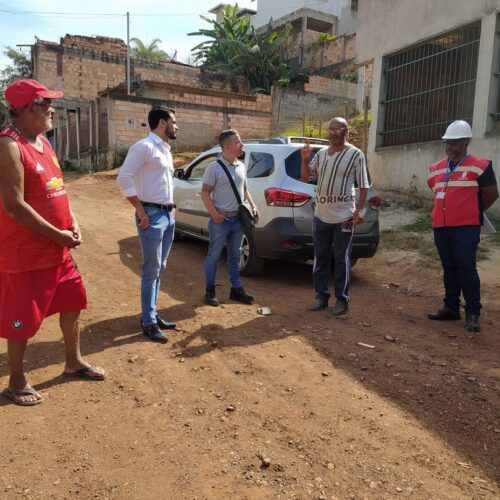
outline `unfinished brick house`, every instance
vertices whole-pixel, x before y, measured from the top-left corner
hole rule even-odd
[[[203,150],[214,145],[220,130],[231,127],[238,129],[244,138],[260,138],[278,134],[306,120],[326,120],[331,116],[352,114],[359,106],[359,84],[332,79],[328,75],[322,76],[315,65],[324,68],[352,67],[355,44],[354,36],[341,37],[313,51],[314,44],[303,54],[317,74],[309,78],[309,83],[288,88],[274,87],[271,95],[250,96],[246,80],[237,80],[228,84],[222,75],[177,62],[155,63],[132,59],[130,95],[126,83],[126,63],[127,45],[120,39],[96,36],[91,37],[67,35],[57,43],[38,39],[32,47],[33,77],[49,87],[64,90],[64,98],[57,102],[55,127],[49,136],[62,163],[67,167],[92,170],[107,168],[120,164],[131,144],[148,134],[147,115],[152,105],[164,104],[175,109],[180,129],[173,150]]]
[[[130,96],[127,92],[126,77],[126,44],[120,39],[66,35],[59,43],[49,42],[38,39],[32,49],[33,77],[49,87],[64,90],[65,96],[57,102],[55,126],[50,138],[55,146],[59,158],[68,165],[90,169],[107,168],[119,164],[129,146],[147,134],[147,114],[152,105],[164,104],[175,109],[180,128],[178,138],[174,146],[178,150],[197,150],[213,145],[220,130],[230,127],[237,128],[244,137],[269,137],[271,122],[271,97],[266,95],[250,96],[244,82],[238,81],[228,85],[221,76],[198,68],[178,63],[150,63],[132,59],[131,69],[132,81]]]

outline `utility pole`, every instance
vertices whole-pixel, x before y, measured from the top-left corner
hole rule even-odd
[[[126,13],[127,25],[127,45],[126,68],[126,73],[127,89],[127,93],[129,96],[131,92],[130,69],[130,17],[129,12]]]

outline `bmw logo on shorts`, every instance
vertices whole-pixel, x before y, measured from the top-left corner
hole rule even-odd
[[[12,326],[14,329],[18,329],[22,328],[23,324],[21,320],[14,320],[12,324]]]

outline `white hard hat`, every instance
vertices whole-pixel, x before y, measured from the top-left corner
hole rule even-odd
[[[472,131],[470,125],[466,121],[460,120],[456,120],[450,124],[447,128],[445,133],[442,137],[442,139],[455,139],[468,138],[472,138]]]

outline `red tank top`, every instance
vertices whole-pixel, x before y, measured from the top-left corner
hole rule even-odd
[[[0,132],[0,136],[7,136],[15,141],[19,149],[24,169],[24,199],[40,216],[59,229],[70,229],[72,222],[67,194],[64,185],[61,171],[55,153],[47,139],[43,136],[39,136],[43,144],[43,152],[39,151],[27,142],[18,132],[15,128],[10,125]],[[7,214],[3,205],[0,200],[0,272],[21,272],[46,268],[60,264],[69,254],[69,250],[56,244],[53,240],[33,231],[18,223]]]

